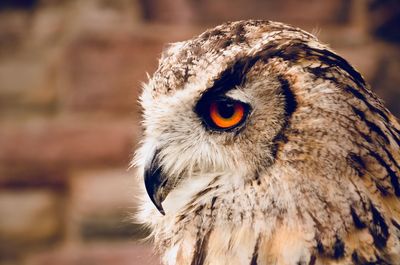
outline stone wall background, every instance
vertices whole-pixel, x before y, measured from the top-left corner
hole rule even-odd
[[[136,102],[141,82],[146,81],[146,72],[154,72],[159,54],[166,43],[190,38],[207,28],[228,20],[259,18],[287,22],[315,33],[357,67],[396,115],[400,117],[400,1],[394,0],[142,0],[0,0],[0,265],[85,264],[111,264],[115,265],[158,264],[158,259],[151,254],[150,247],[139,240],[146,233],[131,222],[131,216],[135,208],[136,185],[133,170],[128,170],[130,159],[141,134],[139,123],[140,112]]]

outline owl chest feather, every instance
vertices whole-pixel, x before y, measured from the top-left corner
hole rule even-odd
[[[164,253],[162,261],[166,264],[198,264],[237,264],[264,265],[319,264],[358,264],[353,261],[358,258],[367,261],[380,260],[373,253],[377,253],[376,247],[371,229],[355,227],[354,222],[354,213],[345,210],[351,208],[347,203],[341,205],[330,201],[329,189],[323,190],[324,194],[315,192],[312,188],[306,189],[295,183],[288,185],[281,173],[270,177],[268,183],[254,179],[236,186],[231,186],[229,190],[220,189],[221,178],[210,186],[205,184],[202,191],[191,197],[190,201],[174,214],[167,215],[161,225],[157,226],[158,244]],[[386,244],[394,244],[394,239]]]
[[[314,235],[312,227],[308,227],[304,220],[300,219],[294,199],[288,191],[288,187],[280,185],[265,185],[257,179],[252,180],[246,183],[241,183],[237,186],[231,186],[229,190],[216,189],[223,178],[199,192],[200,197],[191,201],[172,218],[174,223],[174,231],[167,234],[172,236],[164,241],[165,254],[164,262],[168,264],[297,264],[301,261],[306,262],[312,256],[310,251]],[[271,183],[275,181],[271,178]]]

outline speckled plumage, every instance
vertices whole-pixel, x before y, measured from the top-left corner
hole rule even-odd
[[[400,150],[400,126],[395,118],[368,87],[360,74],[344,60],[310,34],[290,26],[274,22],[249,20],[223,24],[190,40],[173,44],[162,54],[159,67],[144,87],[141,102],[144,110],[143,123],[145,129],[143,142],[136,154],[135,162],[141,179],[145,176],[149,166],[166,176],[166,181],[156,184],[163,214],[158,211],[146,194],[142,195],[142,209],[138,218],[151,228],[157,251],[161,253],[163,264],[193,265],[210,264],[288,265],[311,264],[400,264]],[[218,96],[222,94],[249,104],[252,110],[241,129],[228,132],[220,132],[207,129],[194,110],[197,102],[206,94],[211,92]]]

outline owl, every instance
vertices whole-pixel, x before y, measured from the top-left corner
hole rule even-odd
[[[257,20],[248,20],[222,24],[190,40],[172,44],[162,53],[158,68],[145,85],[140,100],[143,110],[144,138],[133,160],[143,187],[138,219],[151,229],[155,247],[165,265],[285,265],[400,264],[400,124],[370,89],[360,74],[345,60],[312,35],[300,29],[281,23]]]

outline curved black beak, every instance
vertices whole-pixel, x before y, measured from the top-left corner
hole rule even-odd
[[[150,164],[145,166],[144,179],[146,190],[151,200],[161,214],[165,215],[165,212],[162,206],[162,203],[168,194],[168,190],[165,189],[168,179],[166,175],[164,174],[159,162],[159,151],[157,150],[153,156],[151,160]]]

